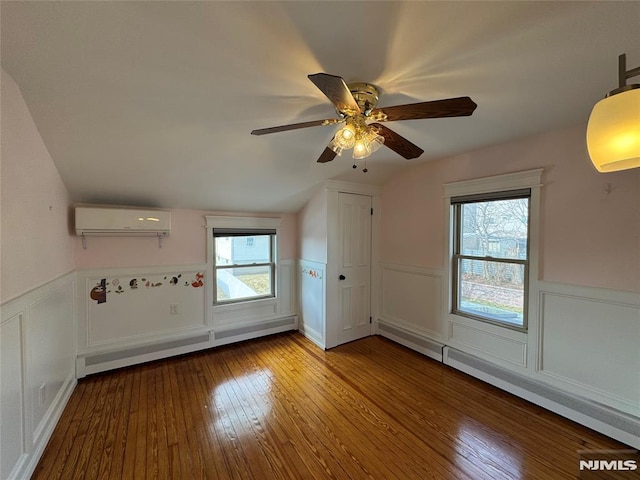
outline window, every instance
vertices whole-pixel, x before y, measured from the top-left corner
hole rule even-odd
[[[528,297],[530,210],[531,189],[520,189],[502,192],[465,195],[450,198],[453,213],[452,292],[452,313],[522,330],[526,330]]]
[[[275,297],[275,278],[276,268],[275,255],[276,229],[218,228],[213,227],[213,266],[215,281],[214,303],[217,304],[243,301],[264,298]]]

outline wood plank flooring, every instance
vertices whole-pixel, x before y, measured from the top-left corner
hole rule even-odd
[[[627,447],[380,337],[371,337],[324,352],[298,333],[287,333],[89,377],[79,382],[34,473],[33,479],[482,479],[548,479],[577,478],[579,449],[621,449]]]

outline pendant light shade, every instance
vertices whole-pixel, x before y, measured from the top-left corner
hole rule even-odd
[[[640,167],[640,85],[632,85],[626,86],[626,79],[639,74],[638,69],[626,72],[625,61],[625,56],[621,54],[619,71],[620,77],[620,86],[606,97],[595,105],[590,116],[587,128],[587,146],[590,158],[597,170],[604,173]]]
[[[601,172],[610,172],[633,168],[640,166],[640,89],[634,89],[611,96],[600,101],[595,105],[590,117],[587,129],[587,145],[590,157],[597,170]]]

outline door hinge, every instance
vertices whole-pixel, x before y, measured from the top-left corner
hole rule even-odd
[[[370,315],[370,324],[372,324],[372,318]]]
[[[373,208],[370,209],[370,214],[373,215]]]

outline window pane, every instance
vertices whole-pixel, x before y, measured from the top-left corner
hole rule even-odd
[[[496,321],[518,326],[524,326],[524,289],[525,265],[479,260],[461,259],[459,263],[458,310],[462,312]]]
[[[215,237],[215,249],[216,257],[215,262],[217,266],[228,265],[248,265],[256,263],[271,263],[271,235],[248,235],[246,236],[233,236]]]
[[[266,266],[254,267],[249,267],[220,268],[216,270],[217,288],[217,301],[225,301],[267,296],[273,295],[273,288],[272,281],[271,266]]]
[[[492,256],[497,258],[518,259],[527,259],[528,209],[528,198],[514,199],[478,202],[461,205],[461,217],[460,228],[461,232],[460,245],[460,253],[464,255],[485,256]]]

